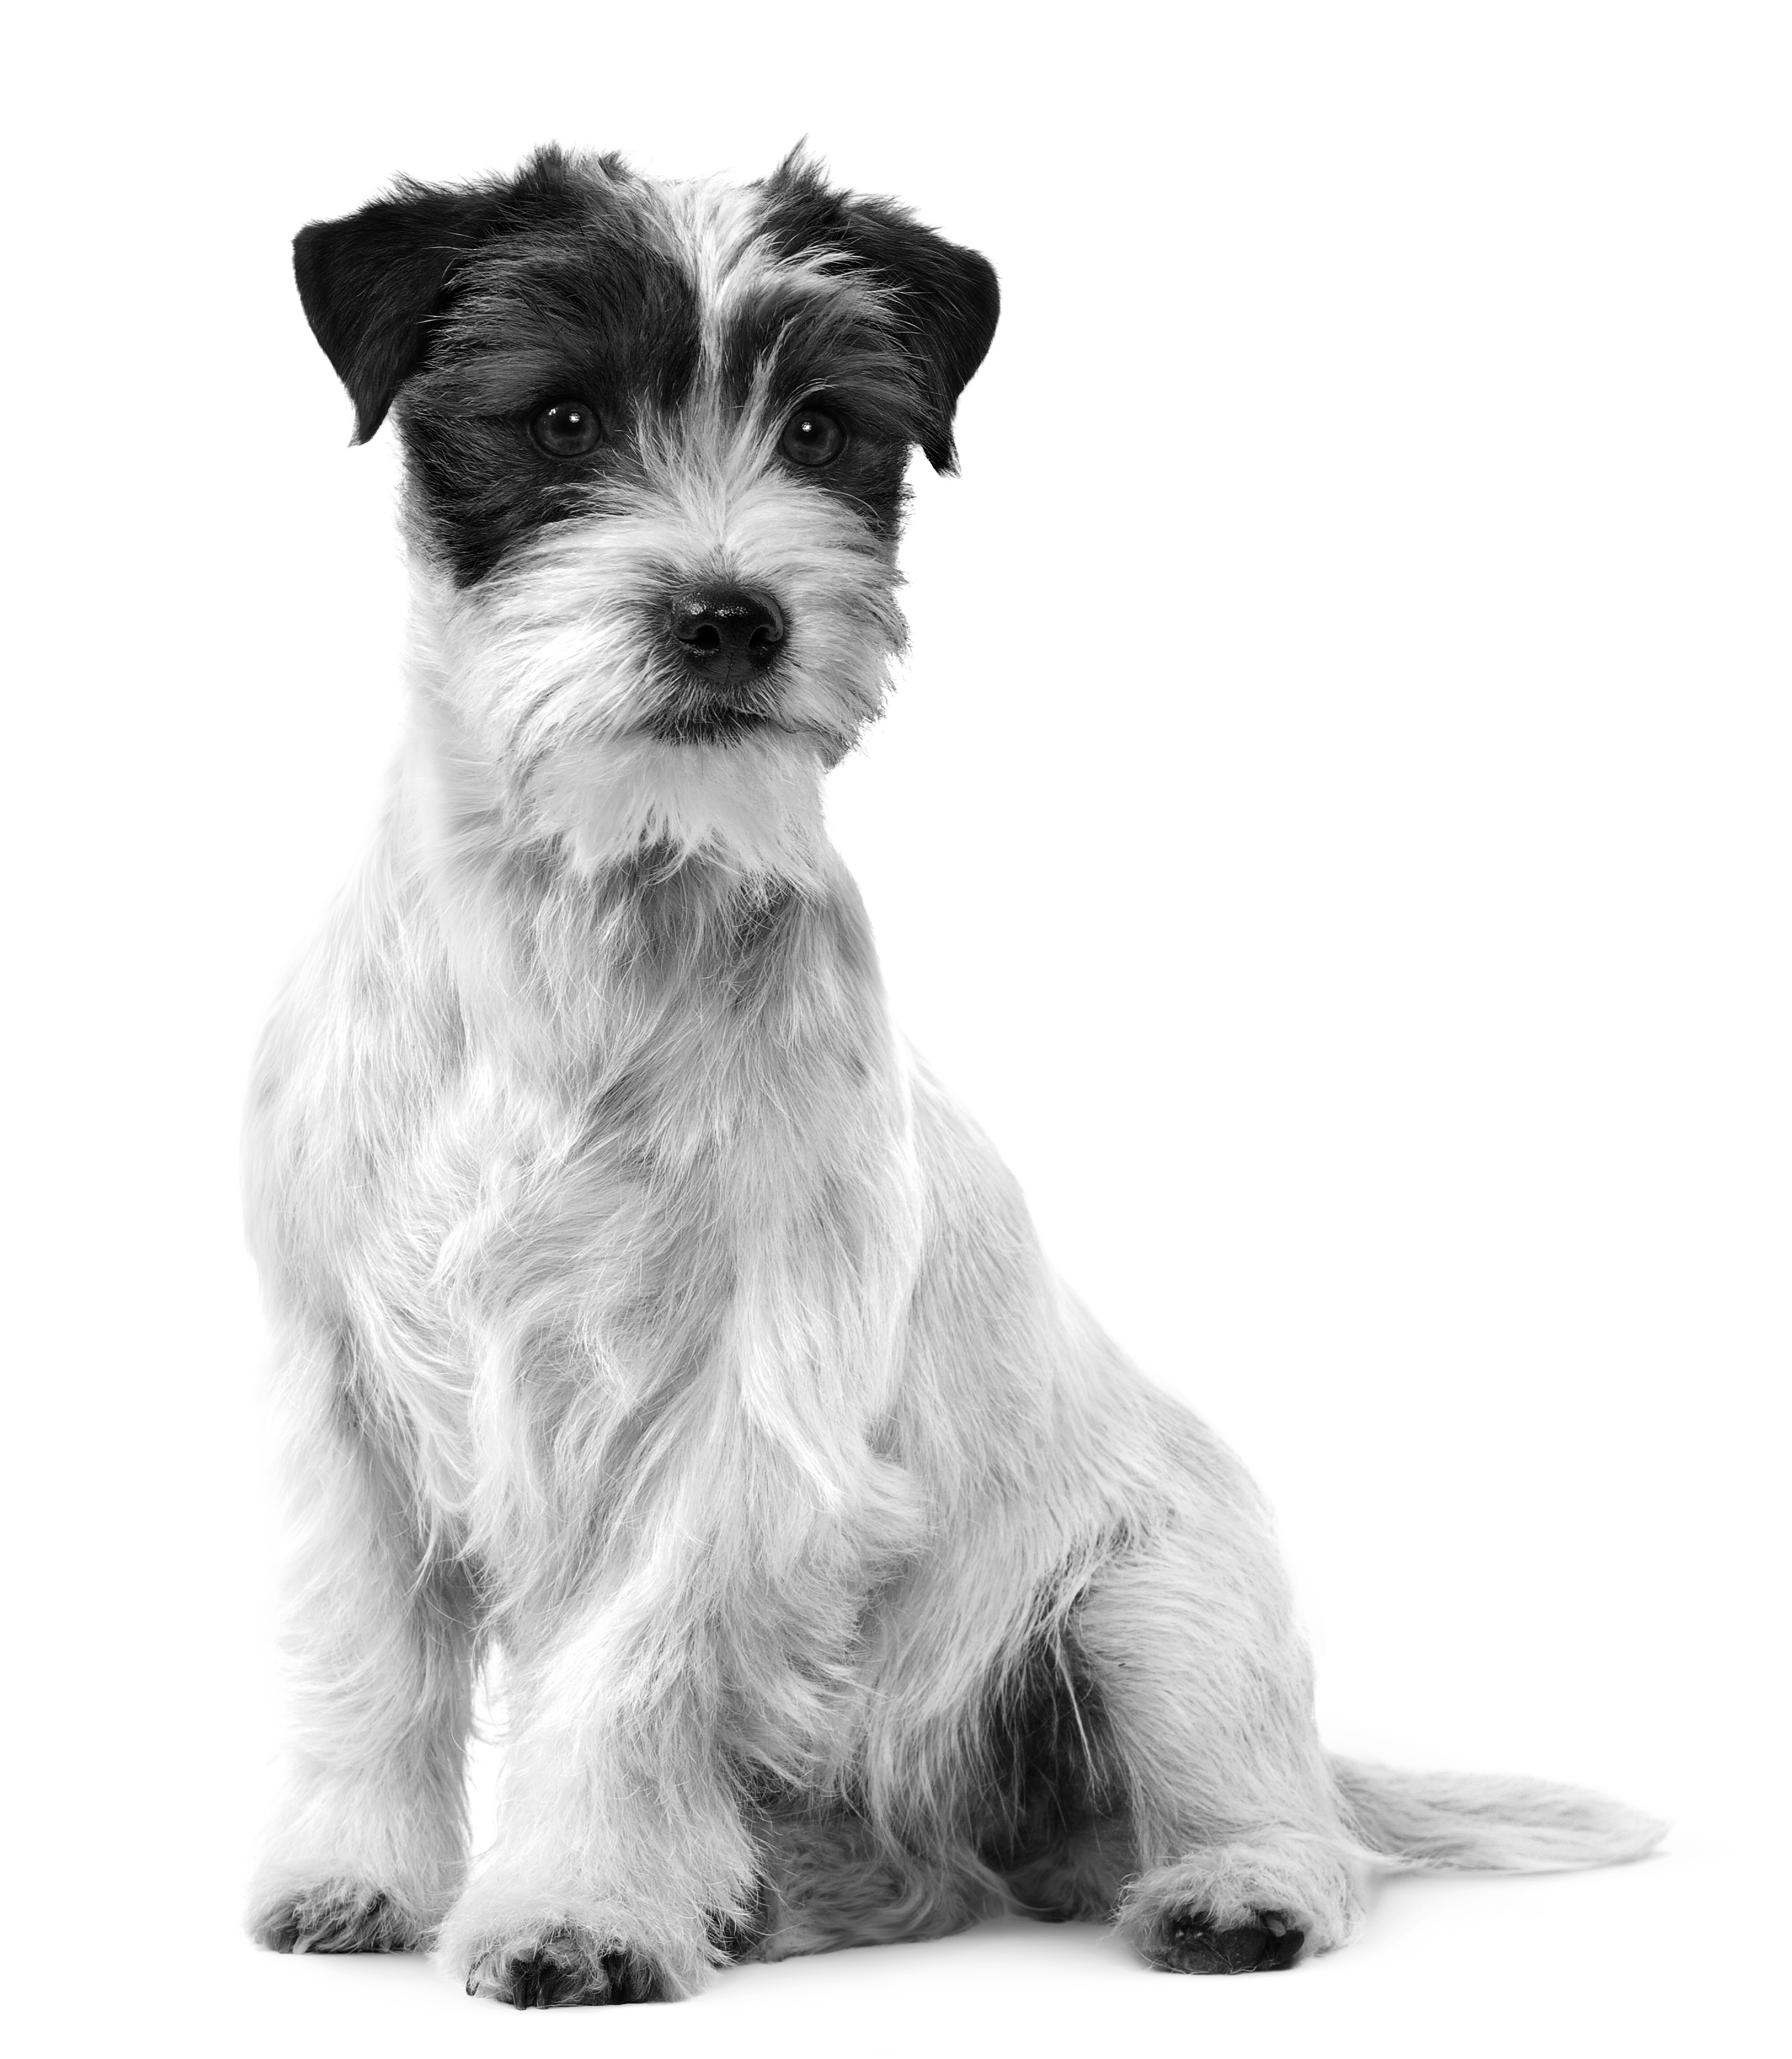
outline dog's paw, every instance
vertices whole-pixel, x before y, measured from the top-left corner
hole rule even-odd
[[[508,2002],[518,2009],[635,2003],[665,1999],[667,1989],[659,1969],[644,1953],[571,1926],[560,1926],[489,1948],[475,1959],[466,1979],[467,1994]]]
[[[1304,1934],[1280,1910],[1255,1910],[1249,1922],[1220,1926],[1208,1911],[1193,1908],[1166,1915],[1159,1934],[1146,1950],[1151,1962],[1161,1969],[1193,1974],[1229,1974],[1285,1969],[1295,1964],[1304,1942]]]
[[[280,1892],[255,1912],[249,1927],[255,1942],[264,1948],[282,1954],[385,1953],[421,1949],[428,1942],[419,1926],[384,1890],[363,1884],[337,1879]]]
[[[1324,1834],[1283,1830],[1232,1842],[1200,1846],[1129,1882],[1115,1912],[1117,1930],[1149,1963],[1166,1970],[1204,1974],[1276,1970],[1346,1944],[1360,1918],[1361,1903],[1349,1855]]]

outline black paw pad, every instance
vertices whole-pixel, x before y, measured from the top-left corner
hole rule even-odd
[[[1253,1911],[1254,1920],[1242,1926],[1220,1929],[1205,1910],[1188,1910],[1168,1919],[1153,1960],[1164,1969],[1196,1974],[1229,1974],[1285,1969],[1295,1963],[1304,1940],[1304,1932],[1292,1927],[1286,1916],[1279,1911]]]
[[[388,1897],[379,1891],[342,1886],[305,1890],[284,1900],[257,1922],[254,1934],[257,1942],[276,1953],[299,1954],[383,1953],[411,1949],[420,1942],[412,1925]]]
[[[621,1947],[597,1948],[576,1930],[563,1929],[547,1933],[532,1945],[515,1948],[486,1972],[477,1969],[466,1985],[469,1995],[485,1989],[519,2009],[626,2004],[663,1999],[663,1990],[657,1969],[644,1956]]]

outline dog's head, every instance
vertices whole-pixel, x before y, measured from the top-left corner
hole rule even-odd
[[[345,219],[308,226],[296,241],[297,283],[310,325],[353,399],[360,441],[393,412],[407,458],[406,528],[417,575],[418,679],[454,759],[526,833],[559,839],[586,865],[651,847],[754,870],[794,869],[818,822],[818,780],[878,712],[902,633],[895,560],[910,446],[951,470],[955,403],[989,347],[998,314],[996,277],[982,257],[946,241],[890,202],[840,193],[798,154],[762,183],[739,189],[645,180],[615,159],[548,149],[509,180],[452,189],[408,184]]]

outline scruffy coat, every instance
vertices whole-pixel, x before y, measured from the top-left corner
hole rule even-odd
[[[258,1061],[249,1130],[249,1222],[281,1334],[280,1403],[294,1493],[291,1778],[253,1899],[255,1934],[280,1949],[438,1948],[470,1989],[526,2005],[687,1993],[727,1959],[944,1933],[994,1909],[1117,1920],[1148,1958],[1185,1971],[1278,1966],[1350,1936],[1364,1863],[1579,1866],[1646,1850],[1657,1827],[1601,1799],[1532,1782],[1401,1776],[1328,1757],[1315,1733],[1308,1668],[1260,1501],[1231,1452],[1125,1362],[1047,1266],[1012,1178],[890,1028],[866,913],[822,826],[821,779],[877,712],[901,630],[894,552],[910,447],[950,468],[953,408],[995,326],[994,274],[890,204],[839,194],[799,158],[747,189],[659,185],[605,160],[543,153],[514,178],[454,190],[411,186],[298,241],[305,305],[370,435],[396,403],[413,579],[412,723],[375,850],[281,1001]],[[786,644],[771,671],[716,704],[664,631],[667,598],[718,578],[776,596]],[[469,1870],[462,1781],[475,1671],[501,1648],[509,1729],[496,1841]],[[833,409],[846,444],[826,475],[790,458],[785,423],[802,402]],[[572,395],[603,420],[601,442],[572,460],[540,443],[541,408]]]

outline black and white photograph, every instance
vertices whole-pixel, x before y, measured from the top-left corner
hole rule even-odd
[[[12,858],[14,1674],[6,1697],[20,2051],[508,2054],[522,2037],[659,2053],[1558,2054],[1768,2051],[1785,2036],[1777,1854],[1792,1834],[1785,1754],[1792,1130],[1792,21],[1766,5],[1276,1],[1157,8],[326,5],[39,15],[13,32]]]

